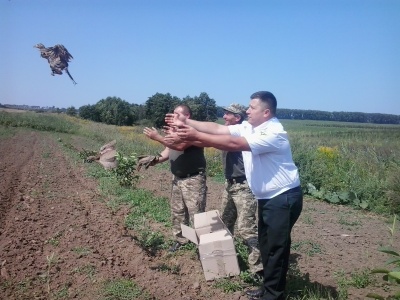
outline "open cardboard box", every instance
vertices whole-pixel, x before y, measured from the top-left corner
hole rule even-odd
[[[231,234],[221,219],[217,210],[214,210],[197,214],[194,215],[194,229],[181,223],[182,235],[194,243],[198,246],[200,258],[206,280],[212,280],[218,278],[238,275],[240,271],[238,264],[237,256],[232,235]]]

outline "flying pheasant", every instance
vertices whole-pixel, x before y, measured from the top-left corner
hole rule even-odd
[[[62,71],[65,70],[65,71],[73,82],[75,85],[76,83],[71,75],[68,70],[68,63],[73,57],[63,45],[58,44],[53,47],[46,47],[40,43],[33,46],[39,49],[41,57],[47,59],[49,64],[52,71],[51,75],[54,76],[54,74],[62,75]]]

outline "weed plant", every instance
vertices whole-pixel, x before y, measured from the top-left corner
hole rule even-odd
[[[243,239],[236,237],[235,236],[234,241],[235,248],[238,258],[239,267],[241,271],[246,271],[249,269],[248,260],[249,253],[248,248],[245,244]]]
[[[114,280],[105,282],[102,290],[103,298],[105,300],[135,300],[133,299],[147,300],[151,299],[150,295],[145,291],[144,291],[133,281],[125,279],[118,279]]]
[[[167,273],[172,274],[179,275],[181,270],[181,267],[178,265],[170,265],[163,263],[160,264],[154,267],[150,267],[151,269]]]
[[[220,279],[216,279],[213,284],[213,287],[218,288],[222,290],[226,293],[232,293],[234,292],[243,290],[243,286],[238,282],[227,278],[218,278]]]
[[[391,235],[390,244],[387,246],[382,247],[378,249],[380,252],[388,254],[390,258],[386,262],[385,267],[373,269],[371,273],[374,274],[383,274],[382,279],[389,284],[396,286],[397,290],[387,297],[383,297],[383,296],[376,293],[370,293],[366,296],[369,298],[381,300],[385,300],[400,299],[400,252],[392,247],[393,242],[393,238],[397,227],[397,220],[398,216],[394,215],[393,219],[392,226],[388,227],[389,231]],[[391,266],[391,268],[388,267]]]
[[[305,241],[293,242],[291,245],[291,249],[299,252],[304,253],[308,256],[312,256],[316,254],[320,254],[325,252],[321,249],[321,245],[312,241],[306,240]]]

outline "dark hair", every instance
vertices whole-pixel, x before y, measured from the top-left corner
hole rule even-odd
[[[250,97],[250,99],[259,99],[263,102],[267,104],[272,114],[274,115],[276,114],[277,102],[276,98],[275,97],[271,92],[265,91],[254,92]]]
[[[190,114],[188,115],[192,116],[192,111],[190,107],[186,104],[180,104],[178,105],[174,108],[182,107],[183,110],[185,114]]]

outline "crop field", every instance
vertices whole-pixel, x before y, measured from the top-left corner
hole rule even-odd
[[[64,115],[0,111],[0,294],[2,299],[246,299],[244,291],[258,285],[260,279],[252,276],[247,270],[246,261],[247,249],[239,239],[235,240],[241,272],[239,276],[206,282],[198,259],[196,247],[192,244],[173,254],[167,251],[171,243],[169,201],[171,175],[167,163],[138,172],[134,170],[132,185],[121,185],[121,178],[129,174],[106,171],[99,164],[84,162],[85,154],[98,150],[104,144],[112,140],[117,140],[117,151],[134,165],[136,157],[143,154],[155,154],[163,150],[161,145],[146,138],[140,126],[121,127],[91,122]],[[398,283],[385,281],[381,274],[371,274],[371,270],[377,268],[393,268],[384,264],[392,256],[384,251],[383,246],[390,246],[396,251],[400,250],[398,217],[400,208],[400,126],[312,121],[281,120],[290,137],[294,160],[299,168],[306,197],[303,212],[294,229],[292,240],[291,268],[288,280],[287,299],[365,299],[368,293],[374,293],[387,297],[400,289]],[[207,148],[207,210],[218,209],[223,186],[221,155],[218,149]]]

